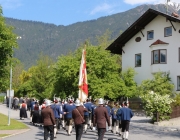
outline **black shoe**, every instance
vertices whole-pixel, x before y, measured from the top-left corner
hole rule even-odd
[[[71,136],[71,134],[68,134],[68,136]]]
[[[87,131],[84,131],[84,133],[87,133]]]
[[[110,131],[113,133],[113,130]]]

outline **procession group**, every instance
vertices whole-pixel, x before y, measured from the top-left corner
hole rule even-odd
[[[75,128],[76,140],[81,140],[82,134],[84,133],[88,133],[88,129],[98,132],[98,140],[103,140],[104,135],[106,131],[110,131],[114,134],[119,135],[124,140],[128,140],[130,119],[133,117],[133,112],[128,106],[128,101],[121,102],[123,103],[118,102],[106,101],[101,98],[99,99],[93,100],[89,98],[84,102],[81,102],[78,98],[75,102],[73,98],[69,98],[68,100],[61,100],[55,97],[53,102],[45,98],[42,103],[34,99],[29,99],[25,98],[19,106],[20,112],[20,119],[27,118],[27,110],[31,111],[30,112],[30,121],[33,125],[44,126],[44,140],[47,140],[50,134],[50,140],[54,140],[56,136],[58,130],[63,129],[67,132],[67,136],[71,136],[73,127]]]

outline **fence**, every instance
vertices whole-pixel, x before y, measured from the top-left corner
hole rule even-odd
[[[172,107],[172,113],[170,114],[170,118],[175,118],[180,117],[180,106],[175,106],[177,107]]]

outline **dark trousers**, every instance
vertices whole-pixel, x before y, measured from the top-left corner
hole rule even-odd
[[[83,131],[83,124],[77,124],[79,125],[75,125],[76,135],[76,140],[81,140],[82,135]]]
[[[129,127],[130,121],[124,120],[126,121],[121,121],[122,131],[123,133],[126,129],[126,131],[129,131]]]
[[[106,132],[106,128],[98,128],[98,140],[103,140],[105,132]]]
[[[48,126],[44,126],[44,140],[48,140],[48,137],[50,131],[50,140],[54,140],[54,126],[52,125]]]

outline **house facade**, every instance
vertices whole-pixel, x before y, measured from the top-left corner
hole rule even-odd
[[[139,85],[144,79],[153,79],[153,74],[160,71],[163,72],[169,72],[172,81],[174,85],[174,91],[180,91],[180,19],[174,16],[168,15],[152,9],[149,9],[122,34],[106,49],[109,50],[113,53],[122,54],[122,70],[125,70],[130,67],[134,68],[137,73],[135,76],[135,80]]]

